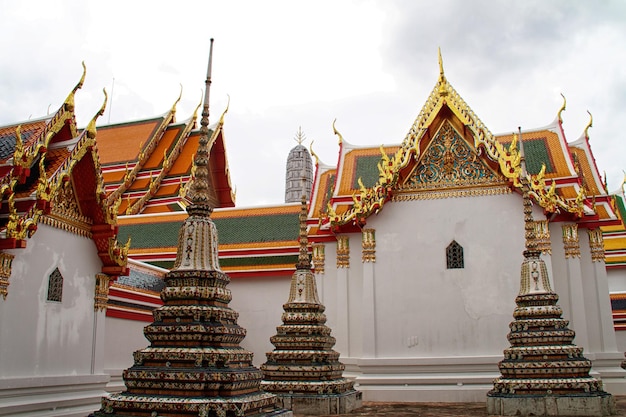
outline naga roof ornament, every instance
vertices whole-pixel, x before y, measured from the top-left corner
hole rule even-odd
[[[562,113],[562,112],[566,110],[566,100],[565,96],[561,93],[561,95],[563,99],[563,103],[560,109],[559,110],[557,115],[559,123],[563,124]]]

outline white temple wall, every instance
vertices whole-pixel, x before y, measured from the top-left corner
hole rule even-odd
[[[284,276],[273,276],[246,278],[232,278],[228,286],[232,294],[232,300],[229,305],[233,309],[239,313],[238,324],[247,330],[247,335],[240,345],[254,353],[253,364],[258,367],[266,361],[266,353],[272,351],[274,348],[269,339],[276,334],[276,327],[282,324],[283,304],[288,301],[289,296],[291,275]]]
[[[626,292],[626,266],[621,268],[615,268],[607,269],[607,276],[609,289],[610,293]]]
[[[559,299],[558,303],[561,307],[563,311],[563,318],[570,320],[571,329],[575,330],[571,315],[570,300],[570,288],[564,246],[562,238],[562,222],[550,222],[549,227],[551,242],[552,258],[552,270],[548,270],[552,277],[552,281],[554,285],[553,291],[559,295]]]
[[[49,412],[54,409],[55,416],[85,415],[90,411],[98,408],[108,377],[103,371],[102,351],[95,342],[101,341],[104,333],[102,312],[94,312],[95,275],[101,271],[102,264],[93,241],[40,223],[36,234],[28,240],[26,248],[8,251],[14,255],[7,299],[0,302],[0,414],[9,415],[27,412]],[[48,278],[57,266],[63,277],[62,302],[47,302]]]
[[[349,337],[347,348],[345,351],[339,350],[342,346],[339,341],[346,337],[333,327],[333,334],[338,340],[337,351],[338,349],[343,357],[362,357],[364,354],[364,337],[369,333],[374,331],[370,323],[364,322],[368,320],[364,316],[364,309],[368,309],[375,308],[375,306],[367,305],[364,299],[363,288],[363,264],[361,260],[362,250],[361,235],[357,233],[350,235],[350,268],[347,269],[348,275],[348,299],[347,311],[348,319],[347,323],[348,327]],[[346,301],[338,300],[339,304]],[[335,309],[339,310],[338,304]]]
[[[110,379],[107,385],[107,391],[112,392],[119,392],[125,390],[122,377],[122,372],[126,369],[133,365],[133,352],[149,346],[149,342],[145,337],[143,331],[144,327],[151,323],[143,321],[132,320],[110,317],[106,317],[106,326],[104,369],[106,373],[110,375]]]
[[[521,197],[509,194],[505,195],[399,202],[388,204],[380,215],[369,219],[368,226],[376,230],[376,304],[377,348],[378,357],[426,357],[502,355],[502,351],[508,344],[506,337],[515,305],[514,301],[519,289],[519,270],[522,260],[524,230]],[[464,269],[446,269],[446,248],[454,239],[464,248]]]
[[[584,298],[584,305],[587,321],[586,325],[588,336],[588,352],[599,352],[603,351],[602,342],[605,336],[602,333],[602,324],[600,316],[600,308],[599,304],[597,280],[591,256],[588,233],[587,229],[579,229],[579,238],[581,254],[580,260],[582,271]],[[608,337],[615,335],[605,335]]]
[[[0,302],[0,364],[2,378],[31,376],[91,374],[94,308],[95,275],[99,273],[102,265],[92,240],[39,224],[37,232],[24,249],[9,251],[15,255],[12,265],[8,297]],[[63,277],[62,302],[47,302],[48,278],[57,266]]]

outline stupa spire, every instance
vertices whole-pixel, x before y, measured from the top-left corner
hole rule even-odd
[[[205,83],[205,91],[201,123],[199,145],[194,157],[195,175],[188,194],[191,203],[187,210],[190,215],[197,214],[210,214],[213,208],[210,202],[209,183],[208,163],[210,151],[209,140],[209,104],[212,66],[213,44],[213,38],[211,38],[208,64],[207,71],[207,77]]]
[[[103,398],[101,410],[96,413],[96,417],[123,416],[169,416],[236,417],[291,416],[292,413],[278,408],[276,396],[260,391],[262,372],[252,365],[253,354],[239,346],[247,331],[237,324],[238,314],[228,306],[233,296],[227,286],[231,279],[219,267],[217,230],[210,216],[213,208],[209,199],[208,163],[209,155],[208,104],[213,40],[211,49],[199,146],[195,156],[195,175],[189,195],[191,203],[187,211],[189,215],[180,228],[176,261],[172,270],[165,275],[165,287],[160,294],[164,304],[153,312],[154,321],[143,330],[151,345],[134,353],[134,365],[123,373],[127,391]]]

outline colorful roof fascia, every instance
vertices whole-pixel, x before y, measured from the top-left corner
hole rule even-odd
[[[106,150],[105,182],[110,202],[116,195],[120,200],[118,215],[129,215],[141,213],[174,212],[184,210],[184,185],[189,183],[192,176],[192,167],[193,155],[198,146],[199,130],[194,130],[196,123],[198,106],[189,120],[181,124],[174,124],[175,103],[169,113],[163,118],[152,119],[101,128],[105,131],[104,140],[100,143]],[[213,182],[220,185],[215,200],[216,207],[234,207],[234,194],[231,187],[223,137],[223,114],[219,122],[212,128],[213,142],[210,161]],[[144,138],[149,145],[143,147]]]
[[[164,281],[164,277],[167,270],[142,263],[130,259],[128,263],[129,269],[129,276],[120,277],[110,285],[106,311],[106,316],[110,317],[148,322],[153,322],[152,310],[164,304],[160,297],[160,292],[165,285]]]
[[[422,152],[433,135],[429,132],[430,126],[439,127],[441,123],[435,123],[442,115],[445,107],[462,124],[463,130],[468,132],[474,138],[474,147],[488,165],[498,167],[501,174],[508,179],[511,187],[521,191],[523,181],[529,183],[532,197],[549,213],[562,213],[574,219],[580,219],[587,215],[597,220],[591,199],[585,195],[581,186],[575,196],[568,198],[557,192],[557,181],[548,179],[545,166],[537,173],[529,172],[523,175],[522,164],[522,156],[518,148],[516,134],[509,146],[505,145],[493,135],[449,83],[444,75],[441,55],[439,55],[440,74],[439,79],[397,152],[391,157],[381,148],[381,157],[378,166],[378,181],[374,186],[362,188],[351,196],[353,202],[349,209],[340,211],[329,205],[326,216],[321,219],[322,228],[328,228],[347,231],[349,227],[360,227],[365,224],[367,217],[380,211],[388,200],[389,201],[407,173],[419,162]],[[566,174],[565,183],[573,183],[572,166],[568,166],[568,156],[563,156],[565,163],[561,175]],[[565,148],[565,139],[557,141],[560,147]],[[343,173],[338,171],[338,178]]]
[[[626,182],[626,174],[624,180],[619,190],[611,194],[611,201],[620,223],[601,227],[603,235],[605,258],[605,262],[607,269],[620,268],[626,267],[626,199],[624,196],[623,187]]]
[[[321,162],[317,154],[313,150],[313,141],[310,146],[310,152],[315,160],[315,168],[310,201],[307,224],[309,228],[309,236],[315,236],[318,240],[320,234],[325,234],[320,229],[321,221],[326,215],[328,206],[333,196],[333,191],[335,187],[335,183],[337,170],[335,166],[328,165]],[[332,234],[327,233],[328,237],[332,237]]]
[[[586,227],[594,227],[596,223],[600,225],[613,223],[618,225],[621,223],[616,212],[613,200],[609,194],[605,183],[602,179],[590,146],[588,131],[592,124],[593,120],[590,113],[590,120],[579,139],[569,144],[569,149],[572,155],[576,170],[580,179],[581,187],[584,193],[588,197],[585,202],[593,212],[597,220],[590,216],[582,220],[592,223]]]
[[[74,104],[74,94],[82,86],[86,73],[85,69],[82,77],[59,110],[39,132],[39,136],[33,138],[24,144],[17,129],[13,157],[4,162],[11,167],[3,179],[1,192],[2,202],[0,213],[0,249],[25,248],[28,239],[35,233],[39,222],[94,239],[102,265],[102,273],[115,276],[127,274],[126,261],[127,246],[121,246],[116,239],[117,232],[115,210],[107,205],[104,192],[96,142],[96,119],[104,113],[107,96],[102,106],[83,131],[77,134],[75,127]]]
[[[626,331],[626,293],[622,292],[617,293],[611,293],[610,296],[614,326],[615,331]]]
[[[143,121],[101,128],[102,133],[100,142],[100,146],[104,149],[102,161],[104,167],[104,173],[108,174],[112,169],[120,168],[116,165],[122,164],[124,168],[123,180],[113,186],[107,183],[107,190],[110,190],[107,200],[111,204],[115,203],[136,180],[139,173],[150,158],[157,147],[168,126],[175,121],[176,105],[181,99],[180,95],[169,111],[162,117],[148,121]],[[147,137],[136,136],[135,129],[144,126],[153,128]],[[136,152],[132,150],[135,145]],[[116,129],[112,131],[108,129]]]
[[[237,209],[233,208],[216,209],[212,214],[212,218],[218,229],[220,265],[222,269],[234,278],[252,276],[275,275],[289,275],[293,273],[298,256],[298,234],[299,230],[298,217],[300,205],[296,203],[272,206]],[[118,217],[120,238],[132,238],[129,253],[131,259],[167,269],[171,268],[176,258],[177,242],[180,226],[187,217],[186,211],[176,213],[162,213],[122,216]]]

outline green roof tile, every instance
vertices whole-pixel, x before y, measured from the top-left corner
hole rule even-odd
[[[298,213],[281,214],[214,219],[218,232],[219,244],[252,243],[293,240],[297,240],[299,229]],[[142,248],[159,248],[176,246],[179,232],[182,222],[163,222],[150,224],[123,225],[119,227],[118,240],[122,242],[131,236],[131,247],[137,249]]]

